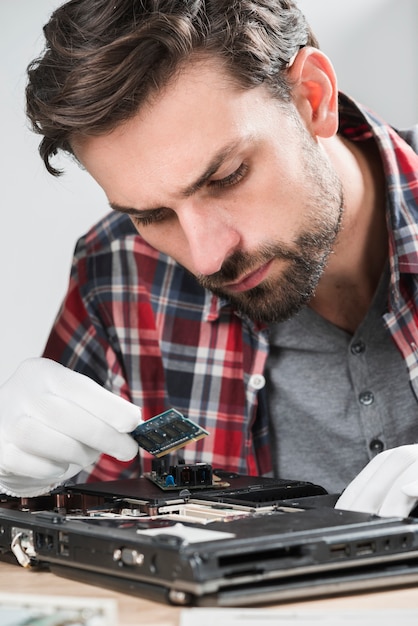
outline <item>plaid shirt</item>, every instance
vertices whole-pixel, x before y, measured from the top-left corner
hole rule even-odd
[[[268,335],[266,330],[235,312],[227,301],[220,300],[200,287],[188,273],[172,259],[150,247],[138,234],[127,216],[114,213],[104,218],[77,244],[68,291],[46,346],[45,355],[89,376],[108,389],[142,407],[144,420],[173,406],[207,429],[212,435],[186,447],[182,452],[186,464],[201,460],[217,467],[248,474],[264,474],[271,471],[271,456],[265,394],[263,373],[268,352]],[[391,279],[388,307],[385,322],[405,360],[415,393],[418,397],[418,161],[417,155],[399,135],[369,111],[340,94],[340,132],[353,141],[361,141],[374,136],[380,149],[387,181],[387,210]],[[79,480],[110,480],[137,476],[141,471],[150,469],[150,456],[141,450],[141,457],[125,464],[103,455],[93,467],[80,475]],[[408,137],[418,143],[418,129]]]

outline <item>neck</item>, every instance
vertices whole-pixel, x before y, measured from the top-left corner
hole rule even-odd
[[[354,333],[369,309],[387,258],[388,239],[385,210],[385,187],[383,171],[378,150],[373,140],[359,143],[350,142],[337,136],[326,148],[341,178],[345,192],[345,209],[341,231],[326,269],[321,279],[314,297],[310,301],[310,307],[329,321],[349,332]]]

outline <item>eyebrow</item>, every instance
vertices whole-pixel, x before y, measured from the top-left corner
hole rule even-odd
[[[230,144],[218,151],[208,165],[206,169],[200,177],[193,183],[185,188],[182,193],[183,196],[188,197],[192,195],[202,188],[206,183],[217,171],[224,162],[238,146],[240,142],[237,141]]]
[[[183,197],[189,197],[193,195],[203,187],[206,183],[217,171],[220,167],[230,155],[231,153],[235,151],[242,142],[242,140],[235,141],[223,147],[217,152],[201,175],[192,183],[183,189],[180,193]],[[129,207],[125,207],[113,202],[109,202],[110,206],[113,210],[135,216],[141,216],[163,207],[158,207],[146,209],[137,209]]]

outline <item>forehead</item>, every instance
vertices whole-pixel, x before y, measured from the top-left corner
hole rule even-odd
[[[273,99],[262,86],[249,90],[238,87],[218,62],[205,60],[185,66],[163,91],[151,97],[135,116],[106,135],[90,137],[75,138],[73,142],[74,152],[83,165],[104,189],[110,200],[122,204],[138,193],[137,182],[141,180],[141,194],[146,204],[153,200],[157,189],[163,194],[169,191],[173,193],[201,172],[201,167],[225,146],[239,143],[246,137],[255,135],[261,124],[269,124],[268,111],[273,105]]]

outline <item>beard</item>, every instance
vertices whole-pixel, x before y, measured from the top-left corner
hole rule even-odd
[[[313,296],[341,228],[344,201],[341,181],[325,156],[305,130],[301,128],[304,159],[303,176],[310,190],[305,212],[305,226],[292,244],[287,244],[279,240],[267,241],[254,252],[236,251],[225,261],[219,271],[208,276],[200,275],[196,276],[199,283],[219,297],[228,299],[235,308],[256,322],[267,323],[276,323],[284,321],[296,314]],[[271,275],[254,288],[238,293],[230,293],[225,285],[232,282],[272,261]],[[276,276],[274,271],[275,259],[285,268]]]

